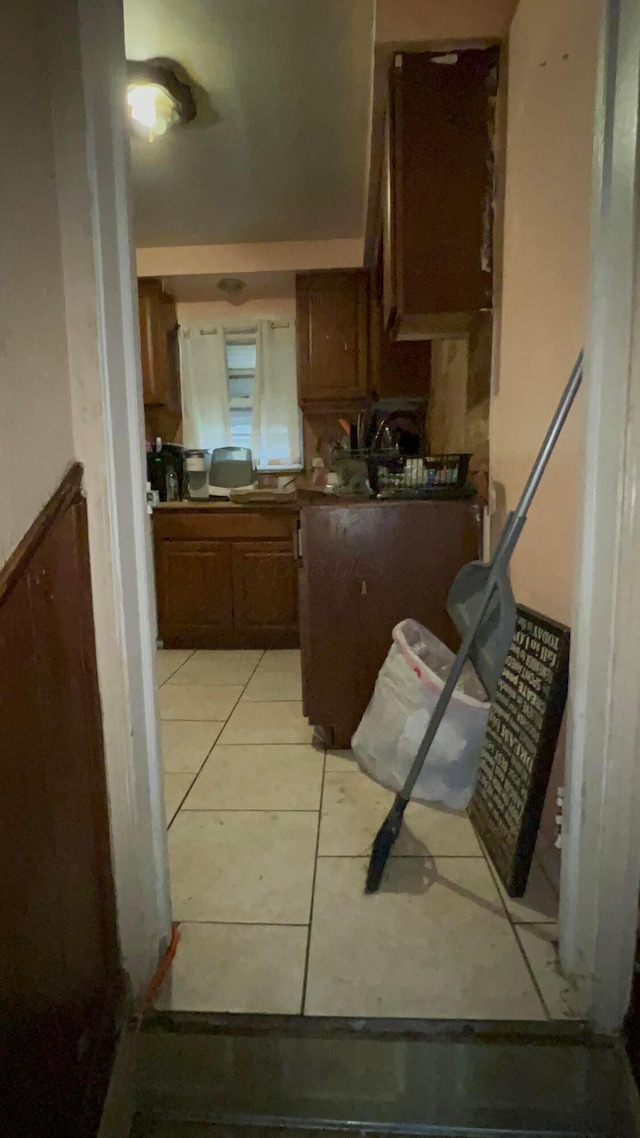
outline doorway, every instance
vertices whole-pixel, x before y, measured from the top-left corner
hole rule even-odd
[[[566,879],[566,902],[567,926],[571,936],[571,949],[566,959],[571,965],[570,971],[580,971],[580,962],[591,983],[589,1006],[593,1009],[600,1008],[595,1022],[609,1026],[620,1024],[622,1011],[621,1004],[621,994],[624,990],[627,976],[631,970],[631,956],[626,950],[629,937],[618,938],[618,931],[623,927],[629,932],[629,914],[622,920],[620,906],[616,900],[616,908],[610,908],[608,916],[614,918],[607,923],[607,940],[610,946],[616,941],[616,958],[621,965],[615,971],[606,966],[596,971],[596,959],[605,960],[605,942],[600,933],[606,916],[604,907],[597,911],[590,903],[589,884],[585,879],[585,868],[589,861],[583,844],[584,836],[580,831],[580,819],[569,816],[569,842],[573,851],[567,860]],[[623,55],[628,59],[638,42],[636,21],[630,7],[622,3],[612,3],[608,6],[610,25],[609,32],[608,49],[613,52],[611,36],[620,34],[620,43],[625,42],[627,46]],[[162,855],[156,862],[152,882],[148,870],[143,876],[146,893],[145,903],[154,915],[155,925],[164,926],[165,936],[167,931],[166,910],[163,906],[163,893],[165,882],[163,875],[163,860]],[[638,851],[629,836],[632,832],[632,826],[627,811],[634,805],[630,798],[625,807],[624,816],[630,824],[618,828],[618,834],[624,830],[625,848],[627,856],[623,863],[628,867],[622,893],[616,892],[616,897],[622,897],[623,892],[628,910],[633,890],[637,891],[637,859]],[[153,784],[158,772],[154,765],[153,748],[149,748],[146,758],[138,757],[139,766],[148,765],[148,771],[141,781],[151,783],[151,792],[143,796],[136,804],[140,816],[148,824],[150,816],[155,825],[159,816],[158,802],[153,792]],[[594,810],[593,821],[597,834],[602,821],[601,805],[608,788],[600,791],[596,790],[597,772],[593,769],[590,776]],[[142,693],[144,691],[148,709],[150,705],[148,698],[149,674],[145,675],[145,666],[137,659],[131,659],[132,674]],[[128,373],[129,395],[128,410],[139,409],[139,397],[134,394],[134,385],[138,380],[136,365],[128,359]],[[629,201],[626,215],[627,227],[625,231],[626,247],[630,247],[629,237],[634,233],[632,222],[632,207],[634,199],[632,194]],[[574,799],[579,801],[583,770],[572,765],[573,794],[578,796]],[[626,386],[619,391],[625,407],[630,398],[629,359],[627,357]],[[593,628],[589,628],[586,599],[582,599],[583,635],[589,632],[593,633]],[[615,446],[616,458],[622,453],[620,445],[626,438],[622,429],[618,433]],[[123,332],[124,339],[129,341],[130,357],[133,341],[133,329],[128,325]],[[591,909],[589,930],[585,933],[582,918],[586,909]],[[625,644],[625,632],[623,623],[616,628],[618,643]],[[323,782],[328,774],[340,774],[327,768],[327,756],[323,760]],[[611,90],[605,90],[603,83],[600,92],[602,99],[614,98]],[[589,941],[592,951],[584,953],[585,938]],[[627,34],[625,40],[620,31],[621,21]],[[589,718],[587,709],[584,713],[583,723],[588,723]],[[632,284],[627,280],[626,285],[632,297]],[[616,880],[614,875],[609,873],[609,885]],[[170,687],[171,675],[165,679],[165,685]],[[613,691],[609,675],[607,691]],[[631,777],[626,786],[635,785]],[[600,890],[600,896],[605,896],[607,890]],[[186,666],[189,660],[184,660],[180,667]],[[261,666],[262,658],[256,664],[256,669]],[[320,815],[320,802],[317,811],[311,811]],[[140,776],[140,766],[134,775]],[[457,855],[456,858],[464,858],[468,855]],[[594,981],[597,975],[601,976],[598,982]],[[229,722],[236,709],[232,709]],[[115,486],[111,493],[115,498]],[[170,770],[169,774],[181,774]],[[609,869],[613,860],[609,858]],[[609,314],[610,319],[614,320],[613,314]],[[613,105],[607,104],[607,111]],[[637,130],[637,122],[632,128]],[[603,438],[601,446],[606,446]],[[173,674],[178,675],[178,667]],[[631,328],[631,315],[628,322]],[[146,559],[142,552],[141,560]],[[140,543],[140,534],[138,530],[138,540]],[[572,843],[572,839],[581,839]],[[615,988],[615,1000],[612,994]],[[631,652],[630,661],[634,659]],[[625,150],[628,159],[629,151]],[[628,771],[631,775],[631,764]],[[633,666],[629,673],[633,674]],[[618,802],[622,800],[618,794]],[[581,857],[585,859],[582,865]],[[164,880],[158,882],[158,877]],[[629,482],[626,489],[630,489]],[[161,866],[158,872],[157,865]]]

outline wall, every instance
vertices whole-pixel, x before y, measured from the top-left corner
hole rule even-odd
[[[505,34],[518,0],[377,0],[375,42],[418,42],[428,40],[437,40],[499,37]]]
[[[520,0],[509,37],[506,197],[504,215],[504,261],[501,334],[499,348],[499,390],[493,393],[491,412],[491,462],[498,523],[516,502],[584,336],[587,307],[592,141],[598,29],[602,0]],[[545,476],[512,562],[512,580],[516,599],[568,624],[571,616],[578,477],[581,463],[582,411],[580,403],[573,410]],[[550,801],[542,844],[546,855],[553,835],[552,805]],[[562,779],[559,766],[554,780]]]
[[[279,320],[295,320],[295,296],[264,300],[248,300],[240,305],[234,305],[224,301],[209,301],[186,303],[177,302],[177,315],[179,324],[188,324],[192,322],[221,322],[229,326],[250,326],[260,319]]]
[[[3,170],[0,180],[1,253],[0,262],[0,566],[5,562],[61,479],[74,454],[65,325],[64,300],[51,119],[48,104],[46,39],[41,30],[42,14],[37,3],[24,3],[17,6],[2,6],[0,13],[0,42],[3,51],[0,72],[0,103]]]
[[[202,274],[241,275],[257,272],[273,272],[315,270],[335,268],[358,267],[363,263],[364,245],[362,238],[337,238],[332,240],[267,242],[247,244],[196,246],[143,247],[137,250],[137,276],[165,276]]]

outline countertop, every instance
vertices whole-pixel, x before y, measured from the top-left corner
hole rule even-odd
[[[191,513],[200,511],[215,512],[252,512],[270,510],[274,510],[278,512],[298,512],[301,506],[307,503],[297,499],[284,502],[267,501],[248,503],[239,503],[222,500],[196,501],[185,500],[176,502],[161,502],[152,509],[163,511],[182,511]]]
[[[403,499],[349,498],[342,496],[318,494],[311,496],[301,495],[295,499],[284,502],[268,502],[239,503],[226,501],[204,501],[194,502],[186,500],[178,502],[160,502],[153,510],[190,513],[203,512],[217,512],[221,513],[236,512],[252,513],[259,512],[298,513],[301,509],[310,507],[317,508],[336,507],[349,508],[358,507],[367,508],[410,507],[429,505],[466,505],[478,503],[476,498],[456,499]]]

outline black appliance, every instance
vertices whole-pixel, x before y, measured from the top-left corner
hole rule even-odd
[[[147,452],[147,479],[152,489],[157,491],[161,502],[167,501],[167,476],[170,470],[174,470],[176,474],[178,483],[178,496],[181,501],[184,497],[185,486],[184,463],[184,448],[176,444],[162,444],[159,449],[155,445],[152,450]]]

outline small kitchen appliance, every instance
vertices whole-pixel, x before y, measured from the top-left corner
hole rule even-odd
[[[223,447],[213,449],[209,475],[209,496],[216,497],[228,498],[230,489],[253,487],[257,478],[250,449],[239,447]]]
[[[177,498],[181,500],[184,495],[184,448],[176,444],[163,444],[159,438],[152,449],[147,452],[147,480],[150,484],[151,491],[157,491],[160,502],[167,502],[167,486],[175,488],[177,483]]]
[[[187,449],[185,453],[185,471],[187,494],[189,500],[209,500],[209,487],[208,480],[210,461],[210,452],[205,449]]]

